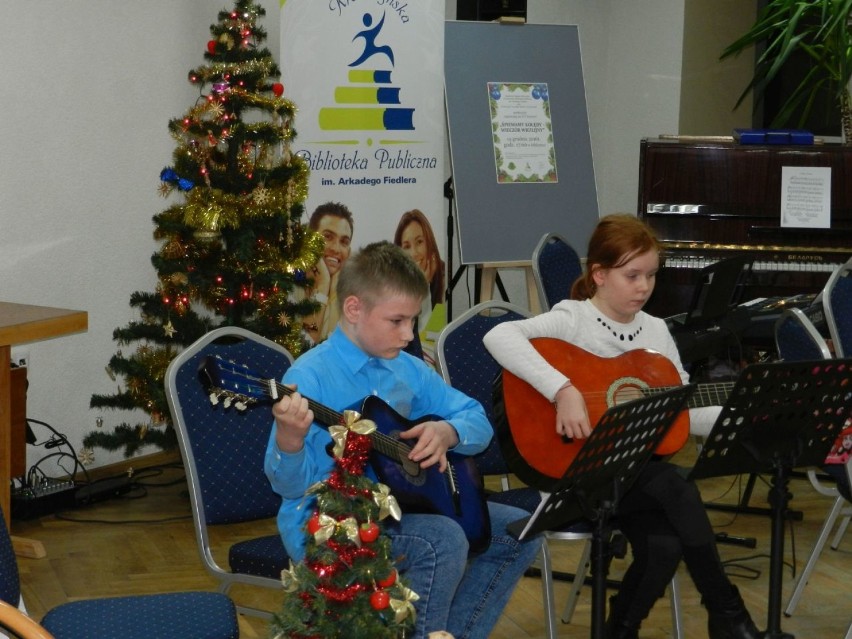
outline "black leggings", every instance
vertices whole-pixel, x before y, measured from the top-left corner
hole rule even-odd
[[[630,543],[633,554],[633,561],[626,571],[616,600],[622,608],[620,615],[629,621],[637,624],[645,618],[676,572],[679,563],[682,557],[709,610],[724,605],[731,594],[732,589],[716,550],[715,536],[697,487],[685,479],[685,470],[663,461],[652,461],[642,471],[634,484],[623,497],[618,508],[618,526]]]

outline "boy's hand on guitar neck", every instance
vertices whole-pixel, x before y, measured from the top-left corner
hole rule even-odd
[[[447,466],[447,451],[458,444],[458,435],[454,427],[445,421],[424,421],[405,431],[399,433],[400,438],[404,440],[416,440],[408,456],[410,460],[418,462],[421,468],[428,468],[438,463],[440,472],[444,472]]]
[[[418,463],[424,470],[438,463],[440,472],[445,472],[448,464],[446,452],[458,444],[458,435],[454,427],[445,421],[425,421],[399,433],[400,439],[411,440],[412,447],[408,455],[409,459]],[[315,418],[314,412],[310,409],[308,400],[297,392],[295,385],[289,386],[294,392],[284,396],[271,407],[276,426],[276,442],[281,452],[294,453],[299,452],[304,444],[304,439]]]
[[[585,400],[580,392],[572,385],[568,383],[557,391],[554,400],[556,407],[556,432],[567,440],[587,438],[591,433],[591,424]]]
[[[295,453],[301,450],[304,444],[304,439],[314,419],[314,413],[309,407],[308,400],[296,392],[286,395],[272,405],[272,411],[276,426],[276,440],[278,447],[282,452]],[[288,386],[295,390],[296,386]]]

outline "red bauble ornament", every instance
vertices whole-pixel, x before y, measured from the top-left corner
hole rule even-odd
[[[307,525],[307,529],[310,534],[313,535],[320,529],[319,514],[315,512],[308,521]]]
[[[361,541],[365,543],[372,543],[378,538],[380,530],[378,525],[374,522],[368,522],[361,525],[359,529],[359,536]]]
[[[370,597],[370,605],[376,610],[383,610],[389,606],[390,600],[390,595],[385,591],[379,590],[372,593]]]
[[[272,86],[272,90],[273,94],[277,97],[279,97],[283,94],[284,90],[284,88],[283,84],[279,83],[274,83]]]
[[[393,569],[386,578],[381,580],[377,582],[377,585],[382,588],[388,588],[392,586],[396,582],[397,576],[397,571]]]
[[[207,49],[208,51],[211,55],[215,54],[216,46],[216,42],[215,40],[211,40],[207,42]]]

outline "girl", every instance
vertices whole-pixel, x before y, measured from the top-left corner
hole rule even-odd
[[[632,349],[654,349],[671,359],[685,383],[689,380],[664,321],[641,311],[652,293],[659,264],[659,244],[646,224],[631,215],[613,215],[602,218],[590,238],[585,271],[571,289],[572,299],[559,302],[552,310],[532,318],[499,325],[487,334],[483,342],[501,366],[527,382],[556,405],[556,432],[571,438],[586,438],[592,428],[584,398],[567,377],[551,366],[531,345],[529,339],[545,337],[561,339],[600,357],[613,357]],[[738,592],[724,572],[715,544],[715,536],[696,487],[685,479],[681,469],[662,461],[651,461],[618,505],[619,527],[631,544],[634,560],[628,568],[617,594],[612,597],[606,635],[609,639],[636,639],[641,623],[666,588],[682,557],[709,613],[709,639],[757,639],[762,636],[754,624]]]

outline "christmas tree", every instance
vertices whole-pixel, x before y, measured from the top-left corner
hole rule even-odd
[[[316,509],[308,521],[305,559],[281,575],[286,592],[283,608],[272,620],[272,636],[278,639],[315,639],[345,636],[352,639],[402,638],[411,635],[415,618],[413,602],[419,597],[402,583],[390,555],[390,539],[385,533],[381,521],[388,516],[401,517],[399,507],[386,486],[373,482],[364,472],[371,446],[370,434],[377,428],[372,421],[358,419],[357,414],[347,411],[346,425],[331,427],[334,444],[335,467],[328,479],[313,486],[309,492],[316,496]]]
[[[281,344],[297,356],[304,345],[301,318],[318,308],[306,294],[307,274],[322,254],[322,238],[301,225],[308,170],[304,162],[292,154],[294,104],[283,95],[279,69],[268,49],[260,46],[267,34],[257,21],[266,11],[250,0],[237,0],[232,10],[220,12],[204,54],[206,63],[189,72],[189,82],[198,87],[200,96],[182,117],[170,120],[168,128],[176,143],[172,164],[160,173],[160,193],[165,197],[177,196],[179,201],[154,216],[155,238],[163,243],[151,259],[159,280],[155,292],[134,292],[129,304],[140,312],[141,318],[115,330],[113,338],[122,348],[110,360],[107,370],[113,380],[123,376],[125,384],[112,395],[92,395],[90,407],[146,412],[145,423],[121,423],[111,432],[97,430],[84,437],[85,454],[91,459],[91,448],[122,449],[127,457],[148,444],[167,450],[177,445],[162,385],[167,365],[180,350],[217,326],[242,326]]]

